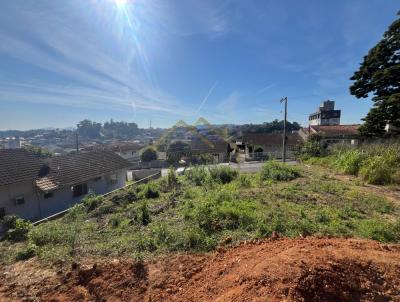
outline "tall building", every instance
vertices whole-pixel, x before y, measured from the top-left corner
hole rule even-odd
[[[328,101],[323,101],[317,110],[318,111],[309,115],[309,125],[313,126],[328,125],[340,125],[340,122],[341,110],[336,110],[334,109],[335,105],[335,101],[326,100]]]

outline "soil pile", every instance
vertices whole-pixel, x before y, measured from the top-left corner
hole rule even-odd
[[[13,281],[13,287],[7,285],[13,276],[12,272],[0,277],[0,300],[10,301],[36,299],[42,301],[193,301],[400,301],[400,245],[386,245],[371,241],[348,239],[329,239],[307,238],[305,239],[283,239],[247,242],[232,248],[219,248],[215,253],[208,255],[200,255],[180,254],[142,264],[127,260],[118,260],[106,261],[88,266],[74,264],[68,272],[59,272],[42,280],[22,281],[25,267],[19,268],[19,279]],[[17,297],[14,290],[23,287],[30,290],[19,291]]]

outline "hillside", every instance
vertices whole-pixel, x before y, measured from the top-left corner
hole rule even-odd
[[[358,178],[338,175],[328,169],[316,166],[300,165],[294,168],[269,161],[259,174],[240,174],[226,167],[208,171],[200,167],[178,177],[171,172],[167,177],[115,194],[109,198],[90,197],[62,218],[27,229],[27,234],[18,243],[11,238],[0,243],[1,275],[0,297],[15,300],[25,297],[40,297],[43,301],[106,300],[159,301],[163,300],[188,301],[245,301],[245,297],[252,301],[257,297],[268,297],[275,302],[286,297],[290,301],[354,301],[355,294],[363,301],[370,301],[372,297],[386,301],[398,297],[399,279],[400,248],[399,192],[397,186],[379,187],[367,185]],[[311,298],[310,286],[317,289],[316,296]],[[356,276],[355,283],[349,283],[349,275]]]

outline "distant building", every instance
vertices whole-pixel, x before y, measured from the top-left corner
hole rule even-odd
[[[282,158],[283,139],[283,135],[279,133],[249,133],[243,135],[242,143],[246,144],[245,145],[245,153],[247,158],[253,159],[264,158],[262,157],[271,158]],[[293,157],[294,153],[302,142],[302,139],[298,133],[288,133],[286,137],[287,155],[289,157]]]
[[[4,143],[4,148],[7,149],[20,149],[22,146],[22,142],[20,138],[21,137],[15,136],[17,137],[13,137],[7,138],[5,142]]]
[[[124,186],[126,179],[127,170],[131,163],[114,153],[109,151],[98,151],[74,153],[54,157],[44,160],[38,158],[24,149],[2,149],[0,153],[0,216],[12,214],[34,221],[62,211],[81,201],[83,197],[90,193],[103,194]]]
[[[309,125],[314,126],[336,125],[340,125],[341,110],[336,110],[334,109],[335,105],[334,101],[327,100],[327,101],[322,102],[320,106],[317,110],[318,111],[309,115]]]
[[[318,137],[319,140],[327,145],[337,144],[352,145],[357,145],[361,141],[361,137],[358,129],[360,125],[328,125],[323,126],[309,126],[308,128],[304,128],[300,129],[298,133],[305,141],[313,137]]]

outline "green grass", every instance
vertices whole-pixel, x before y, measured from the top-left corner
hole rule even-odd
[[[312,156],[309,154],[303,154],[302,156],[308,164],[316,164],[334,169],[341,173],[360,176],[363,180],[370,184],[382,185],[395,184],[400,184],[400,143],[387,143],[385,144],[367,144],[355,149],[351,149],[344,147],[331,149],[329,153],[322,154],[325,156]]]
[[[400,230],[399,209],[385,197],[365,192],[353,182],[345,182],[333,179],[319,170],[287,166],[274,162],[267,162],[261,173],[239,175],[226,167],[212,171],[199,167],[183,176],[173,175],[115,194],[108,199],[90,196],[63,217],[28,229],[25,240],[21,242],[6,240],[0,243],[0,260],[3,264],[36,256],[42,261],[48,263],[65,263],[78,258],[93,257],[133,257],[137,259],[178,251],[206,252],[225,242],[234,243],[241,240],[269,237],[274,231],[289,237],[313,235],[368,238],[386,242],[400,242]]]

